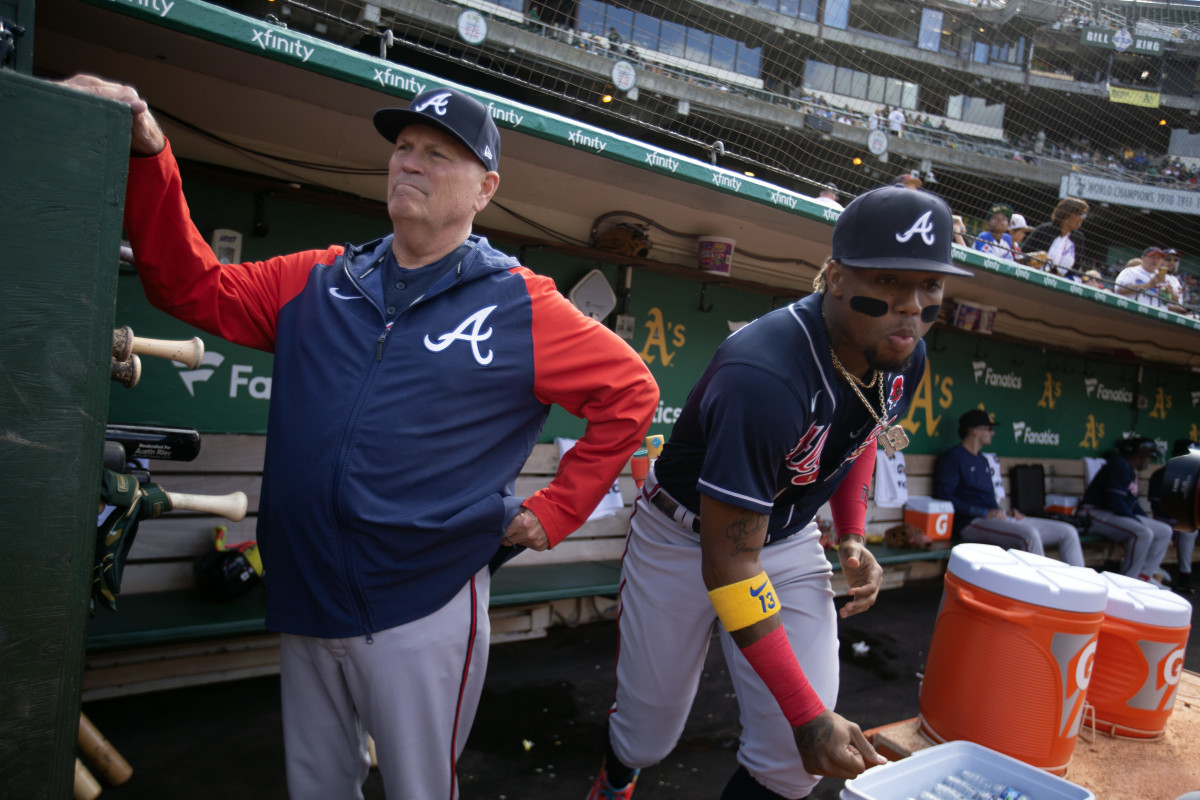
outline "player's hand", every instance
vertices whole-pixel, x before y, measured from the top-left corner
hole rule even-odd
[[[843,618],[865,611],[873,605],[881,588],[883,571],[873,555],[866,546],[863,538],[857,535],[849,535],[842,540],[838,547],[838,555],[847,584],[851,600],[840,609],[839,614]]]
[[[879,755],[868,741],[858,725],[828,709],[809,722],[794,729],[794,737],[806,771],[814,775],[847,779],[855,777],[870,767],[887,763],[886,759]]]
[[[1026,516],[1020,511],[1016,509],[1012,509],[1010,513],[1012,518],[1016,520],[1023,520]]]
[[[131,152],[138,155],[151,156],[161,152],[165,145],[165,137],[161,128],[151,114],[147,103],[141,98],[133,87],[86,74],[80,73],[62,81],[62,85],[80,91],[124,103],[130,107],[133,117],[131,136]]]
[[[543,551],[549,548],[549,539],[536,515],[527,507],[522,507],[509,525],[502,540],[503,544],[509,546],[523,546],[533,550]]]

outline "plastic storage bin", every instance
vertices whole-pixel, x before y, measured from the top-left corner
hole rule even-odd
[[[1075,747],[1107,597],[1107,583],[1094,571],[1023,552],[980,544],[960,544],[951,552],[942,604],[935,625],[920,694],[920,729],[932,741],[969,740],[1059,775],[1065,773]]]
[[[1090,790],[970,741],[953,741],[918,751],[908,758],[872,768],[845,783],[840,795],[841,800],[905,800],[931,788],[947,776],[960,774],[964,770],[975,772],[998,784],[1016,789],[1037,800],[1095,800],[1095,795]]]

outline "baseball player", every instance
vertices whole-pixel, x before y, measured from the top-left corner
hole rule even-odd
[[[1172,540],[1173,529],[1170,524],[1150,517],[1138,501],[1139,474],[1159,452],[1153,438],[1132,437],[1119,440],[1116,450],[1086,487],[1080,512],[1092,518],[1091,531],[1123,544],[1125,551],[1122,574],[1149,582],[1161,588],[1166,588],[1154,577]]]
[[[995,488],[997,475],[988,458],[980,451],[993,442],[995,421],[989,413],[981,409],[971,409],[960,416],[958,426],[961,443],[940,454],[935,465],[934,497],[954,503],[954,535],[966,542],[984,543],[1044,555],[1046,545],[1056,547],[1061,560],[1073,566],[1084,566],[1083,552],[1076,528],[1069,523],[1050,519],[1027,517],[1015,508],[1006,513],[999,505]]]
[[[67,85],[131,104],[134,130],[124,219],[146,296],[158,307],[230,341],[275,352],[273,386],[257,535],[267,575],[267,628],[281,632],[281,687],[288,788],[292,800],[360,797],[369,766],[365,734],[373,735],[384,787],[390,798],[458,798],[456,767],[480,698],[488,651],[489,565],[515,544],[545,550],[576,529],[594,509],[644,435],[659,397],[646,365],[623,340],[570,305],[548,278],[537,276],[472,232],[474,215],[485,208],[499,185],[500,135],[486,107],[460,91],[439,87],[416,96],[408,109],[380,109],[373,119],[390,152],[387,193],[392,232],[364,245],[339,245],[242,264],[222,264],[191,222],[175,160],[163,133],[134,89],[79,75]],[[562,461],[551,485],[524,499],[513,488],[554,402],[588,421],[585,433]]]
[[[738,768],[722,798],[797,798],[809,795],[822,775],[849,778],[882,761],[856,725],[833,712],[838,686],[837,636],[830,568],[813,517],[829,501],[840,543],[838,554],[852,598],[840,611],[843,618],[870,608],[879,590],[883,572],[865,546],[865,508],[878,445],[891,452],[908,444],[895,420],[904,414],[925,368],[924,335],[938,315],[947,275],[970,275],[951,264],[952,216],[944,201],[924,191],[887,186],[861,195],[845,208],[834,227],[832,256],[816,279],[818,292],[744,326],[723,343],[690,395],[663,452],[651,470],[636,503],[623,562],[615,701],[609,713],[605,760],[588,798],[631,798],[639,770],[658,762],[674,748],[695,695],[711,632],[716,623],[739,703],[742,729]]]

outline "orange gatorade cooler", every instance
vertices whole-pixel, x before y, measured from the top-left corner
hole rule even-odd
[[[1187,600],[1143,581],[1107,571],[1101,575],[1109,584],[1106,613],[1100,630],[1088,700],[1095,710],[1095,729],[1135,738],[1157,738],[1162,735],[1172,712],[1189,634],[1192,609]]]
[[[954,508],[953,503],[922,496],[910,496],[905,503],[904,521],[920,529],[932,540],[947,540],[951,536]]]
[[[1073,754],[1107,597],[1107,583],[1093,570],[990,545],[961,544],[953,548],[945,578],[945,589],[931,643],[920,694],[920,730],[933,741],[970,740],[1060,776],[1064,774]]]

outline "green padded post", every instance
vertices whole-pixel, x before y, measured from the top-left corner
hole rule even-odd
[[[0,72],[0,104],[5,122],[0,127],[0,327],[0,504],[4,514],[0,583],[0,751],[0,796],[17,798],[63,798],[71,796],[80,707],[84,646],[105,423],[107,417],[118,258],[130,137],[129,109],[6,70]]]

